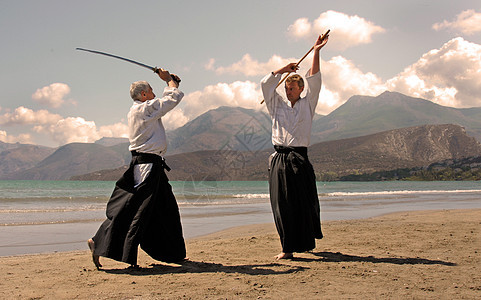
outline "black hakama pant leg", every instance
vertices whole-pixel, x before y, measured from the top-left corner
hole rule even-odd
[[[180,261],[186,257],[186,251],[179,210],[174,194],[163,169],[162,168],[160,179],[157,184],[158,189],[155,194],[159,201],[154,201],[150,211],[152,216],[148,221],[142,233],[140,243],[140,247],[153,258],[160,261],[169,262],[176,262]]]
[[[147,245],[144,250],[155,259],[170,261],[174,255],[173,251],[181,259],[185,257],[185,247],[181,227],[180,218],[165,218],[166,215],[179,215],[179,211],[163,168],[160,164],[154,163],[150,174],[138,187],[134,188],[133,171],[134,161],[129,168],[117,182],[111,197],[107,205],[107,218],[102,224],[93,238],[96,247],[93,254],[136,265],[139,244]],[[164,199],[168,191],[164,191],[168,185],[171,195],[170,199]],[[171,204],[163,205],[164,200]],[[166,238],[163,232],[169,232]],[[172,207],[173,200],[176,208]],[[176,243],[170,244],[173,239]],[[152,241],[146,239],[156,239]]]
[[[321,229],[320,216],[320,207],[318,197],[314,171],[308,159],[293,151],[289,153],[276,153],[271,162],[271,167],[269,173],[269,184],[271,205],[276,226],[281,242],[283,252],[287,253],[308,251],[315,248],[315,239],[319,239],[323,237]]]

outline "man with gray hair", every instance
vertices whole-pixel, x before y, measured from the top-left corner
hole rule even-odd
[[[134,102],[128,114],[130,150],[132,155],[132,159],[128,169],[117,182],[106,209],[107,218],[102,224],[94,237],[88,240],[88,245],[92,253],[92,259],[98,270],[101,266],[99,258],[101,256],[128,263],[133,267],[138,267],[137,263],[138,245],[153,258],[160,261],[169,262],[178,262],[186,259],[186,252],[178,206],[164,170],[170,171],[163,157],[167,149],[167,143],[165,131],[161,118],[179,104],[184,95],[178,88],[180,80],[177,76],[161,68],[157,75],[168,84],[161,99],[156,97],[149,83],[145,81],[138,81],[131,84],[130,94]]]

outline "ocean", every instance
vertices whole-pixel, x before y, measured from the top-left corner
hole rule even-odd
[[[105,217],[105,207],[116,182],[90,181],[0,181],[0,256],[4,256],[62,251],[87,250],[86,240],[94,234]],[[481,183],[469,181],[436,182],[385,181],[387,182],[317,182],[322,221],[356,219],[366,218],[401,211],[481,208]],[[206,181],[202,182],[184,181],[170,181],[180,209],[185,239],[192,238],[236,226],[273,222],[269,200],[268,183],[264,181]]]

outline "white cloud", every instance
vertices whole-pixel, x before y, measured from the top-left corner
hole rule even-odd
[[[210,70],[214,70],[219,75],[227,73],[232,74],[242,74],[246,76],[255,76],[264,75],[274,70],[276,70],[285,65],[292,62],[296,62],[297,60],[292,58],[288,59],[283,58],[277,55],[272,56],[267,63],[262,63],[256,60],[252,59],[251,54],[245,54],[241,60],[229,66],[225,67],[214,67],[215,60],[211,59],[207,65],[206,64],[206,69]]]
[[[307,18],[299,18],[293,24],[289,26],[288,31],[291,36],[298,37],[302,37],[311,36],[312,34],[312,26]]]
[[[37,125],[32,129],[36,132],[49,135],[50,137],[60,145],[76,142],[87,143],[91,143],[96,141],[103,137],[128,137],[128,126],[122,123],[116,123],[111,125],[101,126],[98,130],[94,121],[88,121],[81,117],[68,117],[53,124],[45,125]]]
[[[70,93],[70,88],[67,84],[61,83],[54,83],[39,89],[35,90],[37,91],[31,96],[33,100],[46,105],[50,107],[57,108],[65,103],[64,97]]]
[[[182,126],[188,122],[189,118],[186,116],[181,108],[175,108],[175,109],[169,112],[164,116],[162,118],[162,122],[166,130],[170,130],[175,129]]]
[[[86,120],[80,117],[72,117],[64,118],[60,115],[51,113],[46,110],[42,110],[34,111],[28,108],[22,106],[17,108],[12,112],[6,112],[0,116],[0,125],[5,126],[17,126],[32,125],[35,132],[49,135],[55,141],[60,145],[73,142],[93,142],[103,137],[128,137],[128,125],[119,122],[115,124],[103,126],[97,129],[95,122]],[[32,141],[32,136],[28,134],[22,134],[18,136],[8,136],[5,131],[0,131],[1,135],[0,140],[10,142],[21,142],[23,143]]]
[[[462,12],[458,14],[455,20],[450,22],[451,21],[444,20],[443,22],[434,24],[432,28],[437,31],[445,29],[452,29],[467,35],[471,35],[481,31],[481,13],[478,13],[471,9]]]
[[[364,73],[350,61],[341,56],[335,56],[328,61],[322,63],[321,71],[323,75],[323,87],[320,96],[318,105],[315,111],[320,114],[327,114],[342,104],[354,95],[366,95],[375,96],[386,90],[386,86],[378,76],[370,72]]]
[[[373,34],[385,32],[385,29],[363,18],[356,15],[352,16],[339,12],[330,10],[323,13],[315,20],[311,23],[305,18],[301,18],[295,21],[288,29],[288,35],[297,38],[307,39],[313,42],[317,36],[324,33],[327,29],[331,30],[329,41],[329,48],[343,50],[357,45],[371,43]]]
[[[98,131],[98,135],[101,137],[119,137],[128,138],[128,125],[127,125],[123,123],[119,122],[114,124],[110,125],[101,126]]]
[[[0,125],[6,125],[4,126],[15,125],[21,125],[44,124],[52,124],[57,122],[63,118],[60,115],[51,113],[46,110],[42,110],[34,111],[28,108],[21,106],[16,108],[13,113],[7,112],[0,116]]]
[[[52,139],[60,145],[76,142],[89,143],[94,142],[101,138],[96,128],[95,122],[91,121],[87,121],[80,117],[69,117],[64,119],[63,119],[54,124],[48,125],[39,125],[34,127],[34,131],[40,133],[44,133],[50,135]]]
[[[17,136],[8,135],[6,131],[4,131],[0,130],[0,141],[6,143],[32,143],[32,136],[29,134],[21,134]]]
[[[461,38],[456,38],[447,42],[439,49],[432,50],[425,54],[415,63],[393,78],[387,81],[388,88],[408,95],[427,99],[442,105],[457,107],[464,107],[481,106],[481,45],[469,42]]]

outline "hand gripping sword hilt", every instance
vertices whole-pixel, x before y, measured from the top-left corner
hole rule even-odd
[[[180,84],[181,80],[179,76],[178,78],[178,76],[174,74],[170,74],[172,78],[172,80],[173,80],[178,84]],[[160,74],[159,73],[160,69],[156,67],[153,69],[154,73]]]

